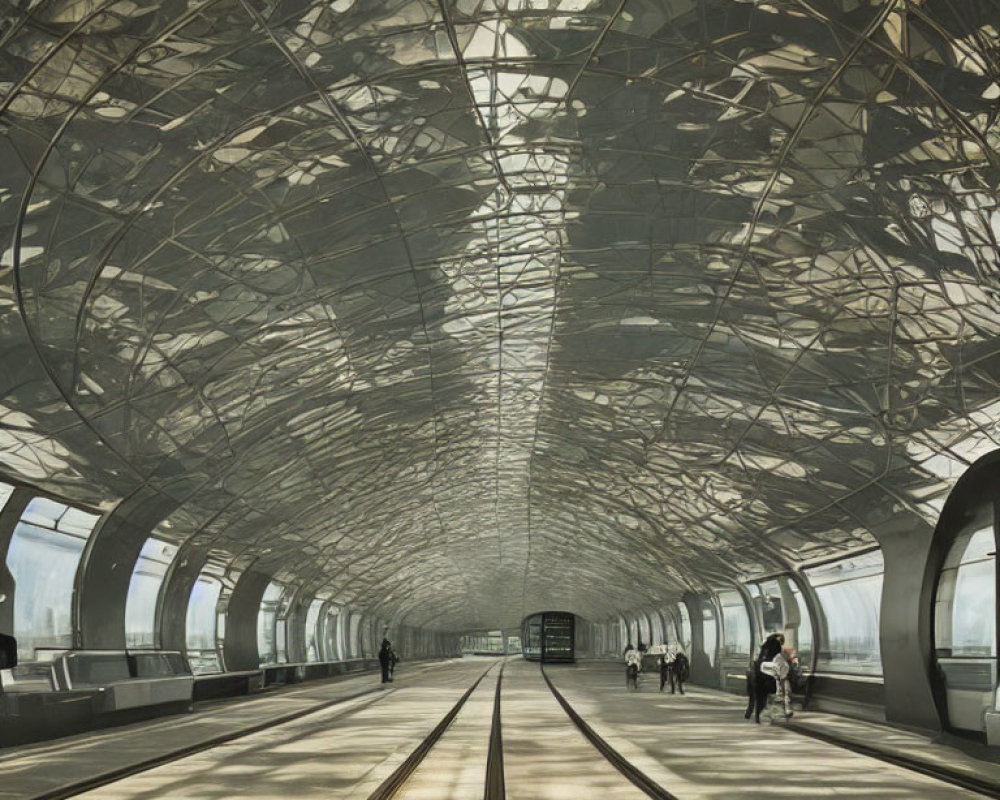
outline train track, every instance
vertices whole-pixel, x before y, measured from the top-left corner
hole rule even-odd
[[[556,688],[542,667],[541,673],[548,688],[560,706],[588,742],[616,769],[649,797],[655,800],[679,800],[675,796],[656,783],[614,749],[588,725]],[[369,796],[367,800],[394,800],[405,797],[407,781],[429,754],[483,678],[485,673],[473,685],[404,763]],[[503,744],[501,702],[503,671],[502,665],[495,691],[483,799],[488,800],[505,800],[505,783],[503,767]]]
[[[456,721],[469,700],[491,672],[499,667],[493,696],[484,783],[482,793],[483,800],[504,800],[506,793],[503,744],[502,702],[504,663],[494,663],[478,675],[457,701],[410,753],[369,796],[367,800],[405,800],[411,779]],[[118,769],[34,796],[31,800],[58,800],[87,792],[140,773],[260,732],[286,724],[336,705],[359,700],[336,719],[352,715],[388,698],[392,694],[370,688],[344,697],[318,704],[275,719]],[[640,791],[654,800],[678,800],[677,797],[643,772],[613,747],[589,725],[557,688],[542,666],[541,676],[558,705],[590,745],[611,765]],[[873,748],[856,746],[809,730],[799,729],[790,726],[789,730],[880,759],[990,797],[1000,798],[1000,792],[992,785],[972,779],[962,779],[947,771],[931,769],[917,761],[895,759]],[[475,718],[485,719],[485,698],[480,694]]]

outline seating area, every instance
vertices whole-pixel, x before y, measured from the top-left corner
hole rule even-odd
[[[337,676],[377,668],[377,660],[359,658],[332,662],[286,663],[263,666],[258,669],[194,675],[184,655],[180,651],[74,650],[40,648],[35,650],[35,660],[0,670],[0,710],[6,715],[17,718],[18,724],[0,729],[0,747],[41,740],[53,726],[67,734],[122,724],[166,714],[190,711],[194,702],[251,694],[272,687]]]

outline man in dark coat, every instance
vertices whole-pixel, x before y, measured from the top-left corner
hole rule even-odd
[[[381,673],[381,683],[391,682],[392,678],[390,674],[390,670],[392,663],[392,657],[393,653],[391,643],[386,637],[382,641],[378,657],[380,663]]]

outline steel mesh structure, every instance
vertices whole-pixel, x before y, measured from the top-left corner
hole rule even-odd
[[[772,571],[875,543],[884,535],[933,526],[946,492],[966,465],[998,445],[1000,165],[1000,5],[994,0],[336,0],[332,2],[7,0],[0,15],[0,468],[13,477],[145,525],[411,624],[448,629],[514,626],[530,611],[562,607],[593,618],[720,581]]]

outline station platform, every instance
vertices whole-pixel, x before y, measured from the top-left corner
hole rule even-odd
[[[261,696],[199,704],[192,713],[0,751],[0,799],[36,800],[75,796],[106,800],[142,798],[251,798],[460,800],[504,797],[516,800],[671,798],[678,800],[721,800],[763,796],[770,798],[850,797],[854,800],[932,800],[1000,796],[1000,765],[918,735],[877,724],[817,713],[797,713],[792,721],[757,725],[743,718],[743,698],[693,685],[682,696],[659,692],[657,676],[644,676],[637,691],[626,689],[619,664],[599,660],[545,667],[516,658],[505,660],[478,657],[415,665],[399,672],[394,683],[381,685],[377,674],[353,675],[275,691]],[[618,756],[616,764],[594,744]]]

